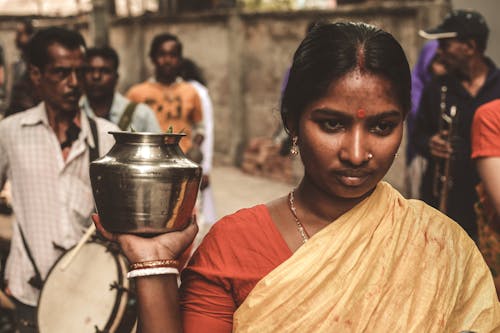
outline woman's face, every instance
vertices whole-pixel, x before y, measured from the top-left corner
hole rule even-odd
[[[330,195],[347,199],[362,197],[372,190],[390,168],[402,138],[404,116],[401,107],[392,91],[390,82],[382,77],[366,73],[362,73],[356,70],[331,83],[325,95],[306,107],[299,120],[298,143],[305,169],[305,179]]]

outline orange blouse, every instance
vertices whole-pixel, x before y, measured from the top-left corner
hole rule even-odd
[[[474,116],[471,135],[472,141],[472,157],[473,159],[481,157],[496,157],[500,156],[500,112],[499,114],[500,106],[500,98],[479,107]]]
[[[290,250],[272,220],[266,205],[259,205],[254,207],[240,210],[234,214],[227,216],[214,225],[207,235],[182,274],[181,299],[181,307],[183,315],[184,332],[232,332],[233,314],[257,283],[261,279],[292,255]]]

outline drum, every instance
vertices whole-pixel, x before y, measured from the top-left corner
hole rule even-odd
[[[129,282],[126,277],[127,267],[126,259],[115,250],[110,250],[106,243],[91,241],[82,245],[74,255],[70,249],[58,260],[49,273],[42,289],[39,300],[37,320],[40,333],[94,332],[110,332],[127,333],[135,330],[136,314],[135,298],[131,295]]]

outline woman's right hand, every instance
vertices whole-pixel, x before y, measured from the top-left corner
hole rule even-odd
[[[178,259],[181,255],[189,246],[193,241],[198,231],[195,215],[192,217],[191,222],[184,230],[166,233],[150,238],[142,237],[137,235],[112,233],[104,229],[97,214],[93,214],[92,217],[98,231],[108,240],[119,243],[124,254],[131,264],[134,263],[144,261],[166,259]]]

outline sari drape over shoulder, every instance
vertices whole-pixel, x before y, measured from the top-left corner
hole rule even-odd
[[[420,201],[405,199],[387,183],[381,182],[370,196],[315,235],[289,258],[260,281],[235,313],[233,332],[457,332],[469,330],[482,333],[500,331],[500,305],[496,296],[491,274],[475,244],[458,225],[441,213]]]

